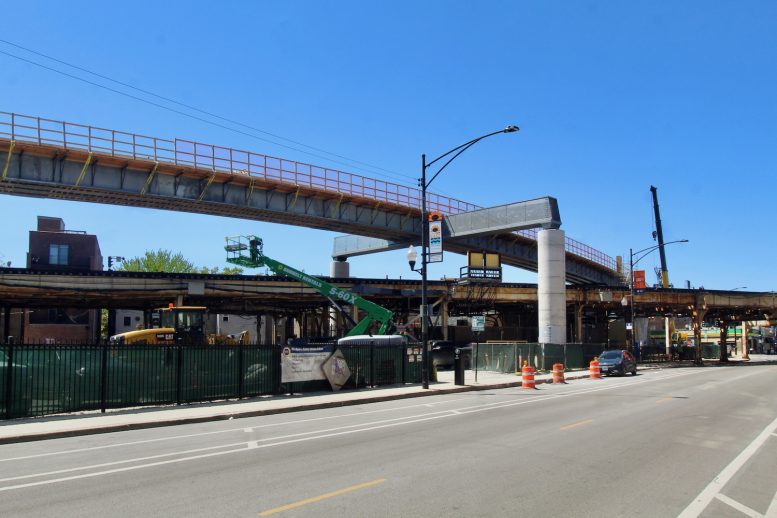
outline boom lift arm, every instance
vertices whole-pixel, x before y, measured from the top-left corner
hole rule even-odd
[[[366,334],[372,323],[376,322],[380,325],[377,334],[382,335],[391,333],[393,329],[393,312],[385,308],[367,300],[347,290],[341,289],[318,278],[309,275],[267,256],[263,252],[263,244],[262,239],[256,236],[226,237],[227,262],[249,268],[269,267],[276,274],[290,277],[316,290],[329,299],[338,310],[343,311],[336,301],[344,302],[354,306],[365,312],[366,316],[352,327],[345,336],[350,336]]]

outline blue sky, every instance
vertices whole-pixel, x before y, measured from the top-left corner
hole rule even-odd
[[[5,23],[0,38],[155,93],[355,161],[310,157],[298,143],[291,150],[264,140],[196,121],[77,81],[0,54],[0,111],[21,113],[168,138],[187,138],[308,162],[415,186],[422,152],[433,157],[473,137],[515,123],[522,132],[484,140],[463,155],[436,180],[431,190],[486,207],[548,195],[558,198],[565,233],[614,257],[654,245],[650,185],[657,186],[666,241],[686,238],[691,242],[667,247],[670,280],[676,285],[722,289],[777,290],[775,237],[770,233],[777,182],[777,2],[392,1],[388,2],[191,2],[29,2],[14,5],[13,23]],[[328,274],[333,234],[323,231],[222,218],[0,195],[0,261],[24,265],[28,231],[35,228],[37,214],[63,217],[68,228],[98,235],[104,255],[136,256],[148,249],[165,248],[180,252],[200,266],[224,266],[223,236],[249,233],[263,236],[266,254],[313,274]],[[403,251],[351,259],[351,275],[362,277],[410,277]],[[99,82],[106,82],[0,42],[1,50]],[[465,258],[447,253],[444,263],[430,266],[430,277],[456,276]],[[507,267],[506,280],[536,282],[535,274]],[[656,252],[639,263],[650,272],[660,261]]]

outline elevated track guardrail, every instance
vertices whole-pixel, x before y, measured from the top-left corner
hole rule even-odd
[[[253,152],[182,139],[167,139],[50,119],[0,111],[0,140],[7,140],[11,147],[17,142],[73,150],[111,157],[148,161],[215,173],[221,173],[269,182],[275,182],[406,207],[419,210],[421,193],[420,189],[328,168]],[[584,243],[567,237],[565,244],[566,251],[614,274],[617,265],[614,258]],[[427,210],[449,215],[481,209],[482,207],[450,197],[427,193]],[[514,232],[522,237],[536,241],[537,230],[529,229]],[[6,179],[8,165],[8,161],[2,167],[2,180]]]

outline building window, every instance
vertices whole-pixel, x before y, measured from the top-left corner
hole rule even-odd
[[[69,245],[49,244],[49,265],[68,265]]]
[[[131,317],[129,316],[124,316],[123,318],[124,326],[130,326],[131,324]]]
[[[229,320],[229,316],[224,314],[222,318],[223,322],[228,322]]]

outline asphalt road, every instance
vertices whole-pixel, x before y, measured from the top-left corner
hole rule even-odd
[[[518,388],[454,394],[324,410],[0,446],[0,516],[188,516],[369,517],[490,516],[777,516],[777,369],[774,365],[643,371],[635,377],[574,381],[565,386],[541,385],[537,391]]]

